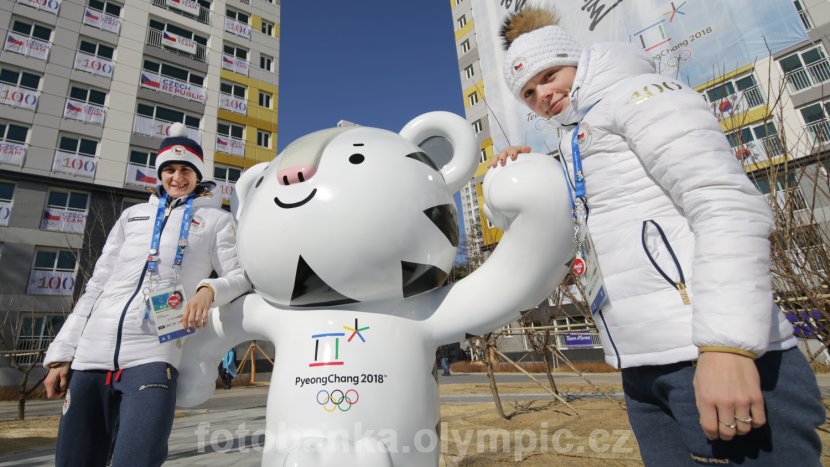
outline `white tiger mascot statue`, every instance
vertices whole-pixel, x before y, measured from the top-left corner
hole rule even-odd
[[[291,143],[275,160],[246,169],[237,183],[233,209],[238,220],[238,248],[240,263],[256,291],[212,313],[211,324],[185,340],[178,384],[178,405],[188,407],[205,402],[214,391],[218,362],[230,347],[251,339],[269,340],[275,347],[275,362],[266,409],[266,431],[262,466],[416,466],[439,465],[439,394],[434,370],[436,347],[490,331],[520,317],[520,311],[535,307],[561,282],[574,252],[574,226],[564,173],[551,156],[524,153],[518,160],[488,172],[483,184],[486,216],[505,232],[498,246],[482,266],[459,282],[444,286],[456,255],[459,236],[453,194],[470,180],[478,164],[480,147],[468,122],[448,112],[431,112],[415,118],[398,133],[370,127],[341,127],[314,132]],[[448,139],[454,149],[448,162],[427,154],[430,139]]]

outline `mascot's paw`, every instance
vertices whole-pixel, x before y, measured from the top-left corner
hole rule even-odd
[[[201,404],[205,402],[211,397],[215,390],[216,380],[218,376],[216,365],[212,365],[210,369],[206,363],[196,367],[184,367],[180,370],[177,382],[177,387],[176,404],[180,407],[193,407]]]
[[[490,169],[485,176],[483,186],[483,194],[485,199],[484,214],[499,229],[506,230],[519,213],[535,209],[549,209],[552,203],[558,203],[570,210],[570,203],[564,180],[564,174],[560,165],[553,157],[541,154],[521,154],[516,161],[508,161],[507,165]]]
[[[305,439],[301,441],[301,447],[288,455],[283,464],[286,467],[393,467],[392,459],[385,445],[373,437],[365,437],[353,444],[347,440],[327,439]]]

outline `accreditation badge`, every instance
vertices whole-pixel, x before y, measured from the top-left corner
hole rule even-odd
[[[572,265],[573,272],[582,289],[587,302],[590,306],[592,315],[596,314],[608,303],[608,297],[603,282],[598,260],[587,226],[585,211],[584,205],[577,205],[575,210],[577,225],[577,231],[576,235],[577,245],[575,256]]]
[[[168,288],[150,293],[147,298],[151,316],[154,321],[158,338],[161,343],[175,340],[195,332],[195,329],[185,328],[181,322],[184,312],[186,301],[184,290],[181,284]]]

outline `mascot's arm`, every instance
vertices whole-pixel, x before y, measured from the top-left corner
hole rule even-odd
[[[212,309],[210,325],[200,329],[194,334],[185,338],[182,350],[182,356],[178,367],[179,375],[177,383],[177,405],[181,407],[190,407],[201,404],[208,400],[214,391],[218,364],[224,355],[235,345],[249,340],[260,339],[270,340],[262,335],[262,330],[269,329],[267,322],[269,315],[266,311],[264,303],[257,294],[249,294],[222,307]],[[270,318],[275,318],[272,311]]]
[[[539,304],[557,287],[567,272],[574,249],[574,225],[571,212],[571,204],[564,174],[558,162],[549,156],[538,154],[522,154],[517,161],[489,170],[484,180],[485,215],[497,226],[505,231],[497,247],[485,263],[469,276],[434,295],[441,303],[435,304],[437,311],[426,321],[436,345],[463,340],[466,334],[479,335],[490,331],[518,318],[521,312]]]

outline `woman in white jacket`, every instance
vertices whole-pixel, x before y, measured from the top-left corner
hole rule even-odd
[[[185,136],[183,125],[176,124],[162,144],[156,161],[161,187],[146,203],[130,207],[124,211],[112,229],[83,294],[48,350],[43,364],[50,369],[44,384],[49,398],[65,397],[56,450],[56,465],[104,466],[111,456],[113,465],[147,466],[160,465],[165,460],[175,407],[177,368],[180,356],[180,341],[174,339],[205,325],[210,307],[226,304],[249,291],[250,285],[237,262],[235,223],[230,213],[220,209],[221,197],[211,201],[210,189],[216,184],[200,182],[205,169],[201,146]],[[180,323],[161,323],[159,311],[184,309]],[[151,313],[147,301],[154,298],[165,302]],[[214,270],[219,277],[209,278]],[[182,294],[189,299],[181,304]]]
[[[684,84],[656,73],[651,59],[630,43],[600,43],[584,49],[559,27],[553,12],[527,7],[506,20],[501,32],[507,50],[503,71],[512,94],[536,113],[570,129],[559,146],[575,190],[575,206],[581,232],[589,231],[596,257],[578,254],[576,263],[601,270],[607,301],[597,300],[593,312],[609,365],[621,368],[629,416],[646,465],[785,465],[797,457],[799,465],[818,466],[821,446],[814,428],[825,420],[814,376],[796,348],[791,326],[772,300],[768,237],[774,226],[768,203],[747,178],[704,99]],[[531,148],[511,146],[492,162],[504,164]]]

